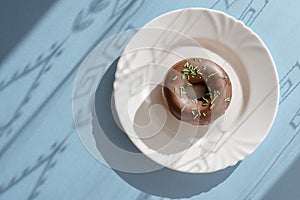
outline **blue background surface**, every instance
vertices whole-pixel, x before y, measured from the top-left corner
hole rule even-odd
[[[300,195],[297,170],[299,165],[300,101],[300,65],[298,61],[300,53],[298,37],[300,33],[300,16],[298,9],[300,2],[289,0],[285,1],[277,0],[205,0],[201,1],[191,0],[182,1],[108,0],[63,0],[47,2],[47,5],[33,2],[27,10],[38,10],[27,17],[15,19],[13,13],[23,9],[13,6],[1,6],[1,28],[1,32],[0,92],[0,199],[143,199],[161,199],[163,198],[146,194],[129,185],[112,170],[102,165],[89,154],[82,145],[74,128],[71,104],[72,89],[77,70],[81,61],[96,44],[113,34],[127,29],[140,27],[155,17],[172,10],[191,7],[206,7],[223,11],[241,20],[258,34],[267,45],[274,58],[280,78],[281,96],[279,110],[274,124],[267,138],[257,150],[238,165],[232,174],[220,184],[207,192],[196,195],[192,199],[231,199],[298,199]],[[91,12],[91,7],[96,5],[97,9]],[[20,25],[28,23],[29,29]],[[11,9],[12,14],[6,11]]]

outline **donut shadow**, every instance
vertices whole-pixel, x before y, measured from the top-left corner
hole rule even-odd
[[[184,173],[161,167],[163,168],[152,172],[142,173],[131,173],[114,170],[117,175],[131,186],[141,191],[149,194],[167,198],[188,198],[208,191],[222,183],[232,174],[239,164],[235,165],[236,166],[226,168],[226,169],[211,173],[199,174]],[[114,76],[118,60],[116,60],[105,73],[101,81],[100,82],[95,95],[95,111],[98,122],[101,126],[106,137],[115,145],[124,150],[134,152],[140,152],[118,125],[119,122],[114,117],[114,108],[111,108],[111,97],[113,93],[113,88]],[[108,164],[112,164],[111,153],[102,149],[106,148],[97,144],[97,148],[101,153],[103,157]],[[97,138],[97,133],[94,132],[94,137]],[[149,162],[152,162],[149,158]]]
[[[134,121],[134,126],[135,132],[147,147],[153,150],[157,151],[162,154],[168,155],[183,152],[205,135],[208,129],[208,126],[204,126],[200,128],[196,126],[180,121],[172,115],[170,111],[165,107],[162,96],[162,85],[157,85],[150,93],[141,104],[138,108],[135,114]],[[145,137],[145,135],[149,134],[150,132],[150,137]],[[183,131],[188,129],[193,131]]]

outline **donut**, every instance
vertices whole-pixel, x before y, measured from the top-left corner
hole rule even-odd
[[[162,85],[162,95],[166,106],[173,116],[182,121],[195,125],[206,125],[210,124],[223,115],[230,104],[232,96],[232,87],[230,79],[227,73],[216,63],[210,60],[202,58],[187,58],[175,63],[168,71],[164,77]]]

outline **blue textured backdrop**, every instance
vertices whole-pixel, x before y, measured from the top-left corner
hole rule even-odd
[[[190,7],[205,7],[221,10],[241,20],[259,34],[270,50],[276,63],[280,78],[281,96],[278,114],[271,131],[264,143],[250,156],[245,159],[226,180],[208,192],[192,197],[197,200],[204,199],[268,199],[283,198],[278,194],[274,197],[281,185],[287,186],[289,180],[295,180],[290,174],[295,171],[292,165],[299,159],[300,103],[298,98],[300,94],[300,65],[298,61],[300,53],[298,37],[300,33],[300,16],[298,9],[300,2],[275,0],[205,0],[201,1],[191,0],[182,1],[108,0],[61,0],[52,5],[50,9],[44,13],[34,26],[5,58],[0,66],[0,199],[140,199],[160,199],[160,198],[143,193],[128,184],[113,171],[100,164],[89,155],[80,142],[73,125],[71,102],[72,88],[78,65],[90,50],[100,41],[117,32],[136,27],[140,27],[156,16],[175,9]],[[300,192],[291,187],[292,193],[285,192],[285,199],[298,199]],[[1,20],[1,24],[10,22]],[[6,54],[1,52],[1,59]]]

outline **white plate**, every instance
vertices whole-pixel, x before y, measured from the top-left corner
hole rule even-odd
[[[216,171],[234,165],[253,152],[264,139],[269,131],[274,120],[277,111],[279,98],[278,77],[273,60],[268,50],[260,38],[241,22],[219,11],[199,8],[192,8],[170,12],[156,18],[144,26],[130,41],[126,47],[119,61],[115,77],[114,87],[115,105],[121,124],[131,140],[143,153],[156,162],[162,165],[175,170],[192,173],[206,173]],[[232,80],[233,94],[231,103],[225,114],[210,126],[202,127],[190,125],[179,121],[166,110],[162,101],[160,84],[166,71],[175,63],[186,57],[204,57],[212,60],[222,66]]]

